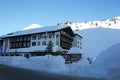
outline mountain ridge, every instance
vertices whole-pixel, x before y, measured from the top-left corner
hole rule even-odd
[[[58,23],[57,25],[61,26],[65,25],[68,26],[72,26],[70,27],[74,30],[80,30],[90,28],[109,28],[116,29],[120,29],[120,16],[116,17],[113,17],[115,18],[101,20],[93,21],[77,22],[70,22]]]

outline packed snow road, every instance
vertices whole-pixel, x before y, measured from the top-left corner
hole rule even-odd
[[[101,79],[90,78],[80,77],[75,77],[60,75],[47,73],[45,72],[40,72],[29,70],[18,68],[8,66],[4,65],[1,65],[0,63],[0,80],[103,80]]]

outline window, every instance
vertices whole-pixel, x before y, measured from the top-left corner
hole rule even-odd
[[[43,40],[42,45],[46,45],[46,41],[44,41]]]
[[[30,41],[30,36],[27,36],[27,41]]]
[[[13,44],[10,44],[10,48],[14,47],[13,46]]]
[[[79,41],[77,39],[77,44],[79,44]]]
[[[0,40],[0,45],[3,45],[3,40]]]
[[[25,41],[23,44],[23,47],[26,47],[27,45],[27,43]]]
[[[81,45],[82,45],[81,41],[80,44]]]
[[[13,42],[16,42],[16,38],[13,38]]]
[[[17,38],[17,42],[19,42],[20,38],[18,36]]]
[[[49,33],[49,37],[51,40],[52,36],[52,33]]]
[[[59,38],[59,35],[57,33],[56,38]]]
[[[64,47],[64,43],[62,41],[62,47]]]
[[[15,48],[15,43],[13,43],[13,48]]]
[[[27,41],[27,37],[25,35],[24,37],[24,41]]]
[[[40,36],[43,38],[47,38],[48,36],[47,32],[45,33],[44,33]]]
[[[20,42],[19,45],[20,49],[22,46],[22,42]]]
[[[39,46],[40,46],[40,41],[36,44]]]
[[[22,37],[20,37],[20,41],[22,41]]]
[[[64,47],[66,47],[66,43],[64,43]]]
[[[62,39],[60,40],[65,41],[65,38],[63,37],[60,38]]]
[[[27,42],[27,47],[30,47],[30,42]]]
[[[32,42],[32,46],[36,46],[36,42]]]
[[[13,39],[12,38],[8,39],[11,41],[9,42],[13,42]]]
[[[38,34],[38,39],[41,39],[42,38],[41,34]]]
[[[67,43],[66,47],[69,48],[68,44]]]
[[[30,38],[31,40],[30,36],[19,36],[15,37],[9,38],[10,42],[10,48],[14,49],[15,48],[22,48],[25,47],[23,48],[28,47],[30,46]]]
[[[35,35],[33,35],[32,38],[32,40],[36,40],[37,36]]]
[[[53,46],[53,42],[51,41],[50,40],[48,46],[54,47]]]
[[[20,47],[19,46],[19,43],[16,43],[16,48]]]

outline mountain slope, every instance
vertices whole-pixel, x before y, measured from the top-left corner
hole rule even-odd
[[[78,22],[68,22],[62,23],[58,23],[59,26],[63,25],[72,26],[70,27],[74,30],[78,29],[78,30],[92,28],[109,28],[116,29],[120,29],[120,16],[116,17],[113,17],[115,18],[101,20],[96,21],[92,21]]]

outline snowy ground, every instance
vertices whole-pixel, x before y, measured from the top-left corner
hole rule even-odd
[[[102,52],[100,54],[92,64],[89,64],[88,60],[84,57],[79,62],[70,64],[65,64],[64,58],[61,56],[50,56],[52,55],[41,56],[31,57],[28,59],[22,56],[0,56],[0,64],[10,65],[11,66],[24,68],[29,69],[40,71],[42,71],[52,73],[68,75],[74,76],[85,77],[92,77],[105,79],[110,80],[120,80],[120,75],[119,77],[120,71],[120,65],[119,61],[120,61],[119,55],[120,57],[119,51],[120,53],[120,43],[117,44],[112,46],[108,48]]]
[[[99,69],[96,65],[88,64],[88,61],[83,59],[77,63],[69,64],[65,64],[64,59],[63,57],[59,56],[55,57],[57,56],[46,55],[48,56],[40,57],[41,56],[36,57],[32,57],[29,59],[22,57],[23,56],[18,57],[12,56],[14,57],[0,57],[0,64],[4,64],[12,66],[24,68],[29,69],[40,71],[43,71],[52,73],[61,74],[74,76],[91,77],[100,78],[104,78],[105,76],[104,77],[104,72],[103,72],[104,70],[99,67]]]

